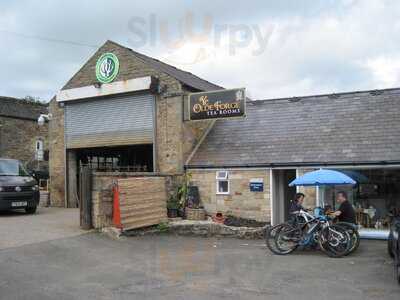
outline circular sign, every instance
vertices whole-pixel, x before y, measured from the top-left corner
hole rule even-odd
[[[101,82],[102,83],[109,83],[113,81],[118,74],[119,70],[119,61],[117,57],[117,56],[112,53],[104,53],[98,60],[96,66],[96,74],[97,80]]]

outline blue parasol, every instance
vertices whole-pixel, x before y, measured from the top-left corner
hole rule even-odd
[[[317,171],[309,172],[302,176],[297,178],[290,183],[289,186],[322,186],[343,185],[355,185],[358,183],[349,176],[339,171],[326,169],[322,169]]]
[[[338,170],[338,171],[350,177],[358,183],[358,184],[369,183],[369,181],[368,177],[361,173],[353,170],[343,169]]]

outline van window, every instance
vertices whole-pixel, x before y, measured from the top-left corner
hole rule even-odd
[[[29,176],[29,174],[24,167],[21,162],[20,162],[16,160],[10,160],[0,160],[0,176]]]

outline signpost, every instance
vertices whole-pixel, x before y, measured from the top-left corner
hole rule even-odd
[[[239,89],[222,90],[189,94],[189,120],[202,120],[224,118],[241,117],[245,117],[245,111],[246,99],[244,87]]]

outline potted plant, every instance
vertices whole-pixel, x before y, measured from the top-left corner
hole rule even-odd
[[[180,204],[178,199],[176,197],[172,196],[171,196],[167,202],[167,214],[169,218],[174,218],[178,217],[178,212],[180,208]]]
[[[191,173],[187,172],[186,172],[183,177],[182,184],[177,188],[176,192],[176,196],[178,200],[180,207],[178,214],[179,217],[185,217],[185,207],[188,206],[187,199],[188,190],[190,183],[191,177]]]

